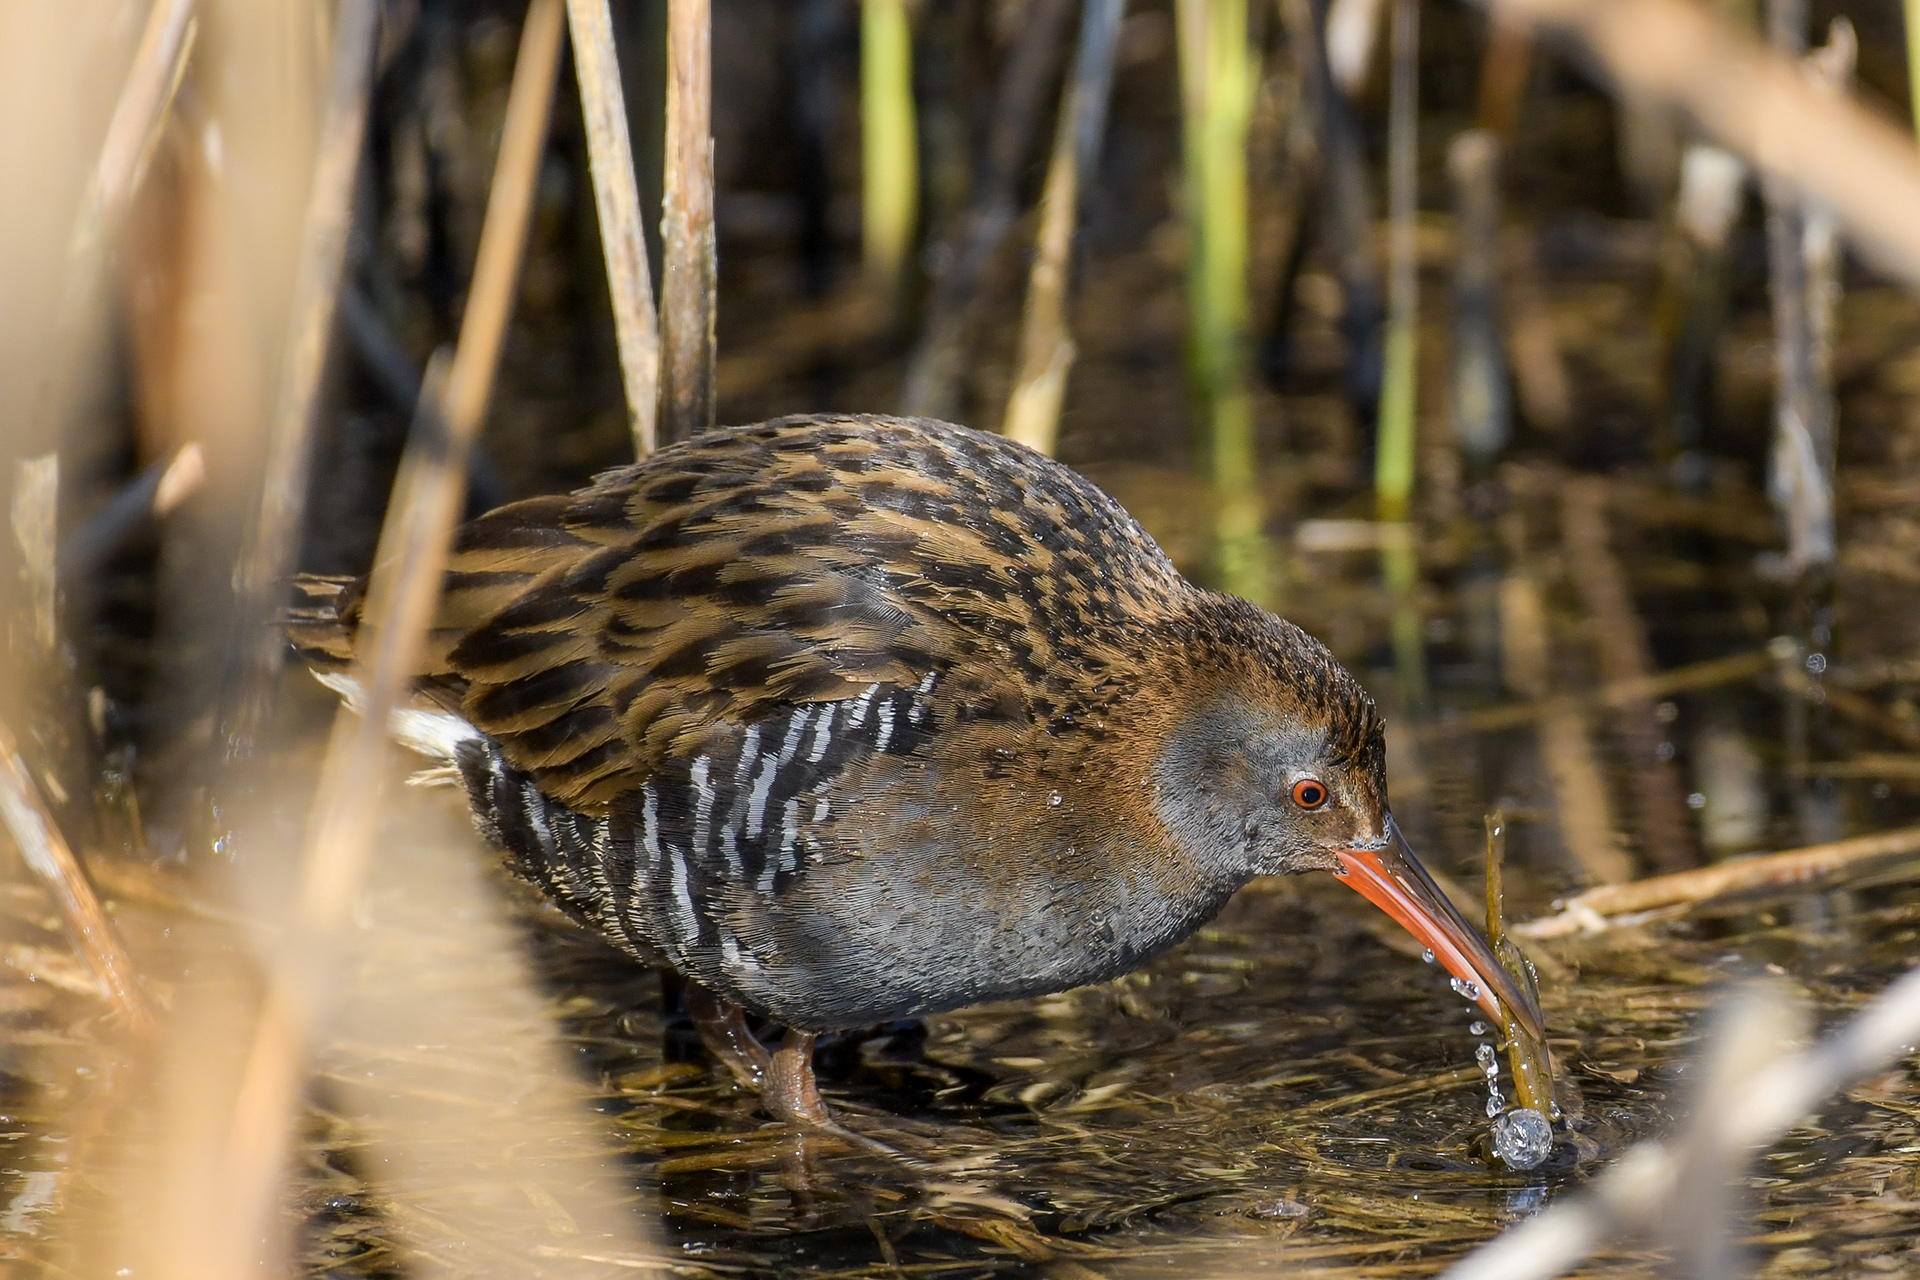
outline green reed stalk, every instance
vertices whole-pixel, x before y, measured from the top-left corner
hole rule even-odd
[[[1378,415],[1375,481],[1377,518],[1401,526],[1408,519],[1415,476],[1418,290],[1415,231],[1418,170],[1418,0],[1394,0],[1388,170],[1390,223],[1388,324],[1385,345],[1382,395]],[[1391,628],[1397,673],[1406,710],[1417,719],[1423,714],[1427,696],[1423,628],[1414,595],[1418,577],[1418,556],[1411,536],[1389,536],[1382,539],[1382,574],[1395,601]]]
[[[862,0],[861,59],[863,198],[863,259],[868,276],[891,296],[896,292],[917,225],[919,185],[916,120],[912,81],[912,38],[906,0]]]
[[[1220,502],[1216,528],[1216,569],[1222,589],[1261,602],[1270,594],[1269,552],[1263,538],[1251,402],[1248,387],[1248,188],[1246,140],[1256,81],[1256,61],[1248,46],[1246,0],[1177,0],[1176,13],[1184,120],[1185,214],[1189,238],[1189,366],[1202,406],[1208,436],[1209,468]]]
[[[1415,218],[1417,204],[1418,78],[1418,0],[1396,0],[1393,12],[1393,56],[1389,122],[1389,311],[1382,395],[1378,419],[1375,482],[1378,517],[1386,522],[1406,520],[1414,481],[1418,289],[1416,265]]]

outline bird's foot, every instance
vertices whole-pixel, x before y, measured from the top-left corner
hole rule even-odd
[[[701,985],[688,981],[684,1004],[708,1054],[725,1067],[739,1084],[754,1091],[763,1091],[772,1075],[772,1058],[748,1027],[741,1007],[722,999]]]

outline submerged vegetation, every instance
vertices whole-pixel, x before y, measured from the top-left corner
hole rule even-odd
[[[1920,1102],[1901,976],[1920,965],[1920,174],[1915,6],[1419,0],[488,0],[155,0],[150,9],[84,0],[59,17],[14,14],[0,145],[0,415],[9,451],[0,767],[6,932],[0,986],[0,1274],[947,1275],[1433,1274],[1534,1213],[1592,1271],[1900,1276],[1920,1268]],[[1546,1044],[1496,1038],[1404,935],[1320,877],[1255,883],[1190,943],[1113,983],[839,1037],[820,1052],[829,1095],[902,1157],[790,1138],[704,1061],[673,990],[531,902],[481,851],[454,791],[402,785],[408,764],[284,660],[276,627],[290,571],[375,575],[363,685],[374,708],[401,699],[455,519],[509,499],[559,491],[706,426],[808,411],[925,412],[1007,432],[1083,470],[1125,502],[1192,578],[1272,606],[1327,642],[1387,709],[1395,816],[1546,1010]],[[1556,1122],[1516,1147],[1512,1107]],[[1774,990],[1715,1006],[1743,979]]]

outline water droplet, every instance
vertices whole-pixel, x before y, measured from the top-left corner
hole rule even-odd
[[[1490,1092],[1486,1107],[1486,1115],[1490,1118],[1497,1117],[1504,1108],[1505,1100],[1501,1093],[1496,1089]]]
[[[1552,1151],[1552,1132],[1550,1122],[1537,1111],[1526,1108],[1518,1108],[1495,1119],[1493,1127],[1493,1143],[1496,1154],[1512,1169],[1531,1169],[1542,1163]]]
[[[1488,1029],[1487,1024],[1483,1021],[1476,1021],[1471,1023],[1468,1029],[1470,1035],[1477,1036],[1481,1036],[1486,1034]]]
[[[1426,948],[1423,953],[1423,962],[1429,964],[1433,963],[1435,959],[1435,951],[1431,948]]]
[[[1050,807],[1059,807],[1063,802],[1063,795],[1059,790],[1054,790],[1049,793],[1047,802]]]
[[[1452,989],[1464,998],[1477,1001],[1480,995],[1480,990],[1478,986],[1455,976],[1451,981]]]
[[[1494,1062],[1495,1052],[1491,1044],[1481,1043],[1476,1050],[1476,1059],[1480,1064],[1484,1065]]]

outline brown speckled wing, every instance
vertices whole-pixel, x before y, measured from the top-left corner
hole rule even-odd
[[[666,759],[724,750],[744,730],[809,704],[857,699],[870,688],[908,689],[930,672],[942,675],[949,715],[1025,717],[1044,724],[1055,707],[1075,701],[1058,685],[1097,679],[1109,656],[1092,641],[1154,619],[1188,590],[1159,549],[1109,498],[1081,478],[999,438],[927,421],[874,418],[797,418],[712,433],[639,465],[608,473],[583,492],[507,506],[463,528],[449,576],[428,679],[548,795],[584,812],[604,812],[620,795],[633,793]],[[1130,564],[1131,574],[1102,573],[1101,565]]]

